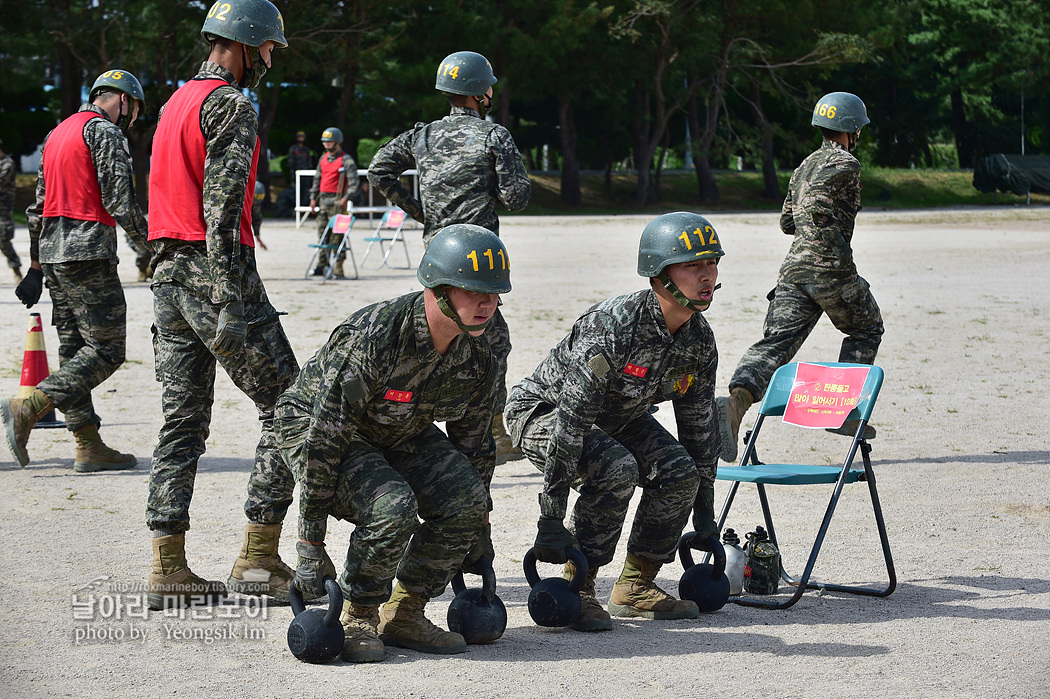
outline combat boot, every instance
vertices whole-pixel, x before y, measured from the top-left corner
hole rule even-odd
[[[464,637],[457,633],[445,631],[434,625],[424,614],[425,605],[430,600],[421,593],[407,591],[400,582],[395,587],[389,599],[382,607],[378,629],[380,640],[387,645],[401,647],[432,654],[451,654],[464,652],[467,647]]]
[[[355,604],[348,599],[344,599],[340,621],[344,630],[345,638],[341,656],[343,660],[356,663],[377,662],[383,660],[385,645],[378,637],[377,630],[380,620],[379,606],[367,606]]]
[[[332,276],[337,279],[345,279],[343,265],[343,260],[337,260],[334,264],[332,270]]]
[[[23,399],[19,398],[5,399],[0,400],[0,414],[4,427],[8,445],[18,464],[22,467],[28,466],[29,457],[26,447],[31,430],[36,423],[55,407],[45,393],[39,389],[35,389],[29,397]]]
[[[77,444],[74,465],[74,471],[82,473],[129,469],[137,466],[137,458],[133,455],[121,453],[105,445],[98,432],[98,426],[93,424],[81,428],[73,432]]]
[[[840,428],[827,428],[826,431],[832,433],[851,437],[855,436],[859,424],[859,420],[847,420]],[[866,440],[874,439],[877,435],[876,429],[869,424],[865,426],[862,438]]]
[[[738,440],[739,427],[746,412],[755,401],[754,397],[748,389],[739,386],[731,390],[729,397],[719,397],[715,399],[719,429],[722,443],[722,451],[721,458],[728,462],[734,462],[738,454]]]
[[[496,446],[496,451],[497,463],[500,464],[516,460],[523,458],[523,454],[520,448],[514,445],[512,440],[505,428],[503,415],[499,413],[494,416],[491,430]]]
[[[245,528],[245,538],[238,558],[227,581],[227,588],[232,591],[247,595],[257,596],[268,595],[280,601],[288,601],[290,587],[295,572],[281,560],[278,550],[282,526],[281,524],[248,523]]]
[[[596,598],[596,588],[595,583],[598,567],[589,568],[586,581],[580,592],[582,607],[581,614],[572,625],[573,630],[587,632],[605,631],[612,629],[611,617]],[[572,580],[577,570],[575,564],[569,560],[565,565],[563,577],[567,580]]]
[[[151,610],[186,607],[192,604],[213,604],[227,596],[227,590],[221,582],[205,580],[195,575],[188,567],[185,555],[185,532],[152,538],[154,558],[151,575],[149,576],[147,588],[147,602]]]
[[[628,552],[623,571],[613,588],[608,607],[611,616],[662,620],[698,618],[699,613],[698,606],[692,601],[678,600],[661,589],[655,582],[655,578],[663,564],[639,558]]]

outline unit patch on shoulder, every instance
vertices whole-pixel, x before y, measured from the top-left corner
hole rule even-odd
[[[597,354],[588,361],[588,364],[596,377],[600,378],[604,376],[611,368],[603,354]]]

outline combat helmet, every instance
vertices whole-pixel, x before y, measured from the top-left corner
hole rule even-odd
[[[105,90],[114,90],[125,94],[139,103],[139,109],[140,115],[145,109],[145,98],[143,89],[138,79],[130,72],[120,69],[111,69],[98,76],[89,92],[88,101],[92,102],[98,94]],[[131,114],[118,116],[116,124],[125,134],[132,121]]]
[[[471,224],[453,224],[438,231],[427,247],[417,271],[417,278],[424,287],[433,289],[440,308],[444,314],[455,321],[462,331],[467,332],[482,329],[487,324],[473,325],[463,324],[444,292],[443,286],[450,286],[473,292],[487,294],[502,294],[511,291],[509,256],[505,246],[498,236],[483,227]]]
[[[343,143],[344,137],[342,131],[336,127],[327,127],[322,133],[321,139],[322,143],[332,142],[340,144]]]
[[[252,66],[245,65],[244,75],[239,85],[251,89],[258,87],[269,66],[260,57],[259,47],[267,41],[273,41],[276,48],[287,48],[283,18],[279,10],[268,0],[217,0],[209,10],[200,33],[210,42],[218,36],[246,45]]]
[[[491,86],[497,83],[497,79],[494,75],[491,65],[485,57],[475,52],[467,51],[460,51],[451,54],[441,61],[437,70],[435,88],[442,92],[470,96],[484,95]]]
[[[705,310],[710,304],[701,306],[698,302],[685,296],[671,280],[666,271],[669,265],[700,260],[721,258],[725,254],[721,246],[718,234],[708,220],[701,215],[690,212],[675,212],[662,215],[650,221],[641,234],[638,256],[638,274],[644,277],[657,278],[682,306],[697,312]]]
[[[870,122],[863,101],[854,94],[845,92],[832,92],[820,98],[814,108],[810,125],[840,132],[855,134],[859,133],[862,128]]]

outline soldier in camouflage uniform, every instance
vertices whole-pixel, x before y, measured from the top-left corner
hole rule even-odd
[[[451,106],[451,115],[429,124],[418,123],[383,146],[369,164],[369,182],[373,187],[424,225],[423,239],[426,246],[437,230],[455,223],[472,223],[499,234],[499,223],[495,208],[497,202],[512,212],[524,210],[531,196],[531,184],[520,154],[508,130],[483,118],[492,107],[492,87],[497,80],[487,59],[477,53],[462,51],[447,56],[438,66],[435,88],[446,94]],[[499,368],[495,397],[496,417],[494,433],[500,458],[520,458],[520,452],[510,443],[503,426],[502,412],[506,401],[506,371],[511,346],[509,328],[498,310],[484,337],[492,346]],[[412,167],[419,170],[419,201],[399,182],[401,174]]]
[[[0,249],[12,270],[16,285],[22,281],[20,266],[21,262],[12,244],[14,233],[13,211],[15,195],[15,167],[13,159],[4,151],[2,138],[0,141]]]
[[[160,115],[153,150],[150,187],[150,238],[158,248],[153,283],[155,320],[153,331],[157,378],[162,384],[162,408],[164,415],[149,481],[147,523],[153,534],[154,561],[146,595],[151,608],[214,600],[227,594],[225,585],[195,576],[186,562],[185,539],[197,466],[208,438],[217,362],[255,404],[261,424],[261,434],[248,486],[245,541],[227,582],[232,591],[286,599],[293,574],[278,555],[281,524],[292,499],[294,479],[274,447],[273,409],[278,397],[297,375],[298,365],[276,311],[268,299],[256,265],[250,215],[259,150],[256,112],[242,88],[256,88],[269,66],[273,49],[286,47],[283,17],[269,0],[225,0],[211,9],[201,31],[212,49],[196,76],[173,94]]]
[[[873,364],[884,330],[882,315],[865,279],[858,275],[851,247],[856,215],[860,211],[861,165],[851,152],[862,127],[869,122],[863,102],[853,94],[838,92],[823,96],[814,108],[811,124],[822,129],[823,145],[804,160],[791,177],[780,220],[781,231],[795,238],[780,269],[776,287],[767,296],[769,304],[764,324],[764,337],[746,351],[730,379],[730,396],[716,399],[723,444],[722,458],[731,462],[737,458],[739,426],[748,408],[763,396],[774,371],[791,360],[824,313],[843,334],[838,362]],[[853,436],[858,426],[854,420],[831,432]],[[876,430],[867,425],[864,438],[875,438]]]
[[[662,565],[672,560],[680,534],[691,512],[699,541],[716,536],[713,508],[715,467],[721,447],[713,399],[717,354],[712,330],[701,313],[712,301],[722,249],[711,224],[695,213],[679,212],[659,216],[647,225],[640,240],[638,273],[649,278],[651,288],[603,301],[586,312],[535,371],[511,390],[505,413],[509,433],[545,477],[534,551],[538,560],[566,564],[565,547],[579,548],[587,558],[589,574],[582,592],[583,610],[573,629],[596,632],[613,628],[610,616],[656,619],[696,618],[697,604],[676,599],[656,586],[655,578]],[[595,581],[598,569],[612,560],[635,487],[643,489],[628,544],[626,562],[612,592],[607,613],[596,598]],[[651,406],[669,400],[673,402],[679,435],[677,441],[650,413]],[[570,486],[580,492],[572,516],[573,534],[563,526]],[[567,561],[565,576],[571,578],[576,568]]]
[[[309,189],[302,189],[300,185],[300,179],[296,177],[296,172],[300,170],[310,170],[314,165],[315,161],[310,149],[306,144],[306,133],[299,130],[296,134],[296,141],[289,149],[287,157],[291,181],[298,188],[297,192],[296,205],[308,200]]]
[[[385,643],[428,653],[457,653],[467,648],[463,636],[437,628],[423,615],[427,600],[440,594],[459,568],[476,572],[479,559],[493,556],[487,513],[491,506],[488,490],[496,463],[490,431],[493,414],[491,396],[497,370],[488,344],[477,339],[496,310],[498,294],[510,291],[509,262],[505,247],[493,233],[476,226],[459,223],[437,233],[423,257],[417,275],[425,290],[362,308],[337,327],[326,344],[305,366],[293,386],[281,396],[277,408],[279,442],[300,486],[300,555],[295,584],[320,595],[327,564],[324,543],[328,515],[355,523],[340,581],[345,598],[342,621],[347,634],[342,657],[353,662],[381,661]],[[447,438],[433,423],[444,421]],[[399,582],[390,594],[395,571]]]
[[[321,140],[326,152],[319,157],[310,193],[310,213],[316,213],[319,241],[338,246],[342,242],[343,234],[330,232],[327,241],[322,241],[328,223],[332,216],[347,213],[347,203],[358,194],[359,182],[356,163],[350,154],[342,149],[343,135],[339,128],[329,127],[323,131]],[[328,263],[328,251],[322,248],[318,252],[318,265],[313,271],[313,276],[323,276]],[[332,275],[339,279],[344,278],[343,264],[345,260],[345,250],[333,263]]]
[[[112,375],[125,360],[126,302],[117,271],[116,222],[144,248],[147,224],[134,198],[132,170],[124,134],[144,108],[144,94],[136,77],[117,68],[99,76],[89,93],[89,102],[56,127],[45,140],[36,187],[36,199],[26,212],[30,223],[30,267],[15,293],[28,308],[39,300],[45,278],[53,305],[53,323],[59,335],[60,368],[38,384],[31,396],[0,401],[0,409],[9,446],[21,467],[30,462],[26,447],[33,425],[55,407],[61,410],[76,441],[75,472],[89,472],[134,468],[136,457],[107,448],[99,435],[100,417],[95,413],[90,391]]]

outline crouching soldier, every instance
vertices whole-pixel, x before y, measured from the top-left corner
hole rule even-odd
[[[295,583],[305,592],[322,593],[324,576],[334,573],[324,548],[328,515],[355,524],[339,582],[345,598],[341,620],[347,634],[342,657],[352,663],[382,660],[385,644],[436,654],[459,653],[467,648],[463,636],[436,627],[423,613],[429,599],[442,593],[454,574],[493,552],[487,524],[488,491],[495,465],[495,446],[490,432],[497,370],[488,344],[479,338],[498,307],[499,294],[511,291],[507,250],[495,234],[472,224],[455,224],[440,231],[431,242],[416,273],[425,290],[367,306],[340,324],[277,404],[278,443],[300,486],[300,538]],[[447,436],[440,431],[434,421],[444,421]]]
[[[662,619],[696,618],[699,610],[694,602],[678,600],[660,589],[654,581],[662,565],[672,560],[679,536],[695,505],[694,526],[702,539],[717,533],[713,515],[714,478],[720,443],[713,398],[717,356],[712,330],[700,312],[709,308],[716,285],[719,258],[724,254],[712,226],[700,215],[683,212],[662,215],[646,225],[640,241],[638,273],[650,279],[650,288],[610,299],[589,309],[533,373],[512,389],[504,412],[508,431],[530,460],[545,474],[534,553],[539,561],[566,563],[566,577],[576,573],[563,549],[576,546],[587,558],[589,575],[583,590],[583,612],[572,628],[582,631],[611,630],[611,616]],[[595,580],[598,569],[612,560],[635,486],[643,489],[628,543],[626,561],[605,611],[596,597]],[[650,414],[651,406],[669,400],[674,404],[678,433],[677,440]],[[563,525],[570,486],[580,492],[573,511],[573,534]]]

